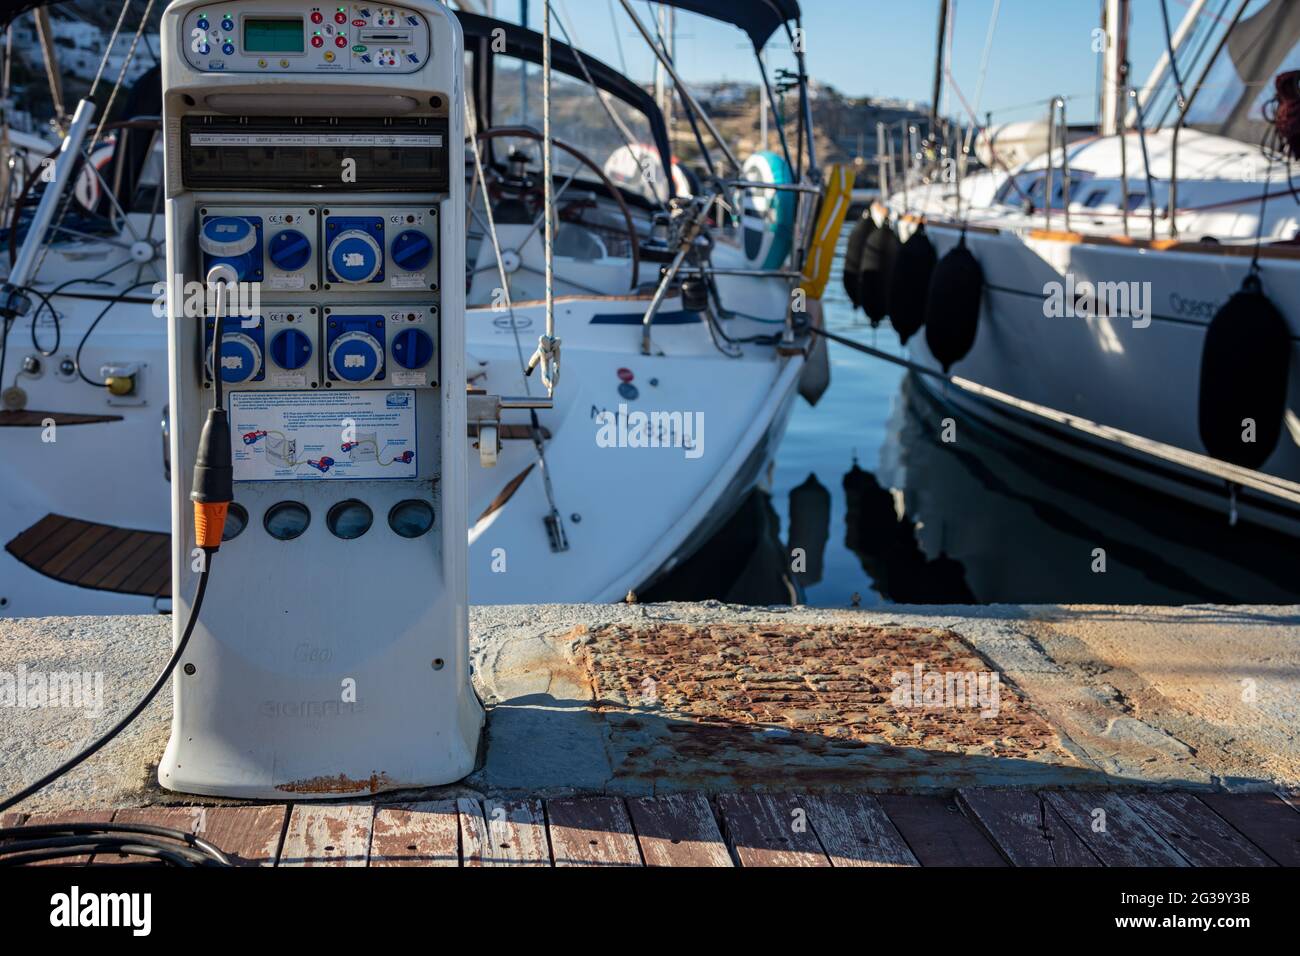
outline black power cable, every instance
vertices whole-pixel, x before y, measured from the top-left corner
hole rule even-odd
[[[51,771],[0,803],[0,814],[20,803],[93,756],[139,716],[171,677],[185,651],[199,619],[210,578],[212,559],[220,546],[222,528],[233,490],[229,423],[222,405],[221,369],[214,363],[214,402],[200,437],[195,462],[191,498],[195,504],[196,543],[206,554],[184,630],[170,658],[144,697],[106,733]],[[0,828],[0,865],[14,865],[100,853],[152,857],[172,865],[230,865],[224,855],[215,847],[193,835],[167,828],[130,824],[71,824]],[[224,330],[224,308],[218,308],[214,325],[214,348],[219,350]]]
[[[112,851],[130,852],[134,855],[153,855],[175,865],[182,857],[175,843],[194,843],[198,838],[180,831],[143,825],[93,824],[65,824],[42,826],[0,828],[0,866]],[[185,651],[197,623],[209,580],[212,554],[208,554],[198,584],[185,629],[169,661],[144,697],[107,732],[77,754],[0,804],[0,814],[33,795],[92,756],[120,734],[149,705],[169,679]],[[169,843],[135,837],[126,839],[119,834],[151,834],[168,838]],[[218,857],[214,862],[219,865],[229,864],[217,850]],[[195,865],[193,861],[178,865]]]

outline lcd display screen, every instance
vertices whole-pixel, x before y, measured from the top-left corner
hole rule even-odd
[[[284,18],[247,18],[243,18],[243,49],[245,53],[263,53],[280,54],[305,52],[303,21],[299,18],[288,19]]]

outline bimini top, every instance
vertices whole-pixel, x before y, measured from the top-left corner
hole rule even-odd
[[[772,36],[783,24],[800,20],[801,12],[797,0],[658,0],[661,4],[689,11],[737,26],[749,36],[756,50],[761,50]]]
[[[584,52],[576,52],[567,44],[552,38],[552,69],[582,82],[589,71],[596,86],[628,104],[646,117],[663,169],[670,169],[671,154],[665,121],[653,97],[625,75]],[[504,43],[502,54],[541,65],[543,56],[543,38],[541,34],[512,23],[457,10],[455,15],[462,27],[467,52],[479,51],[484,56],[495,56],[494,41],[501,37]],[[491,70],[480,65],[474,81],[473,99],[481,128],[490,128]],[[673,180],[670,175],[667,180],[671,196]]]

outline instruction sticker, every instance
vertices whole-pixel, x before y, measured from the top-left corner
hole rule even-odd
[[[410,389],[380,390],[355,391],[236,391],[229,394],[229,407],[232,433],[234,479],[238,481],[260,481],[322,479],[409,479],[417,476],[416,393]]]

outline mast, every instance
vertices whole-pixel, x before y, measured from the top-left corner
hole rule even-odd
[[[949,15],[950,0],[940,0],[940,7],[936,45],[933,87],[931,102],[930,121],[931,138],[935,136],[938,128],[938,121],[942,88],[943,67],[945,54]]]
[[[45,7],[39,7],[34,12],[35,23],[56,118],[60,129],[65,125],[66,116],[62,82],[48,11]]]
[[[522,61],[519,68],[520,72],[521,94],[520,121],[526,124],[528,113],[528,74],[527,67]],[[520,25],[527,30],[529,21],[528,14],[529,0],[520,0]]]
[[[1101,136],[1113,136],[1119,132],[1121,110],[1125,110],[1125,91],[1128,85],[1129,64],[1128,59],[1128,44],[1130,20],[1130,0],[1106,0],[1102,26],[1106,40],[1101,97],[1098,114]]]
[[[673,94],[670,77],[663,62],[656,60],[655,71],[655,99],[664,118],[671,146],[673,127]],[[659,35],[663,37],[666,48],[667,59],[669,63],[675,62],[675,9],[660,3],[657,13]]]

